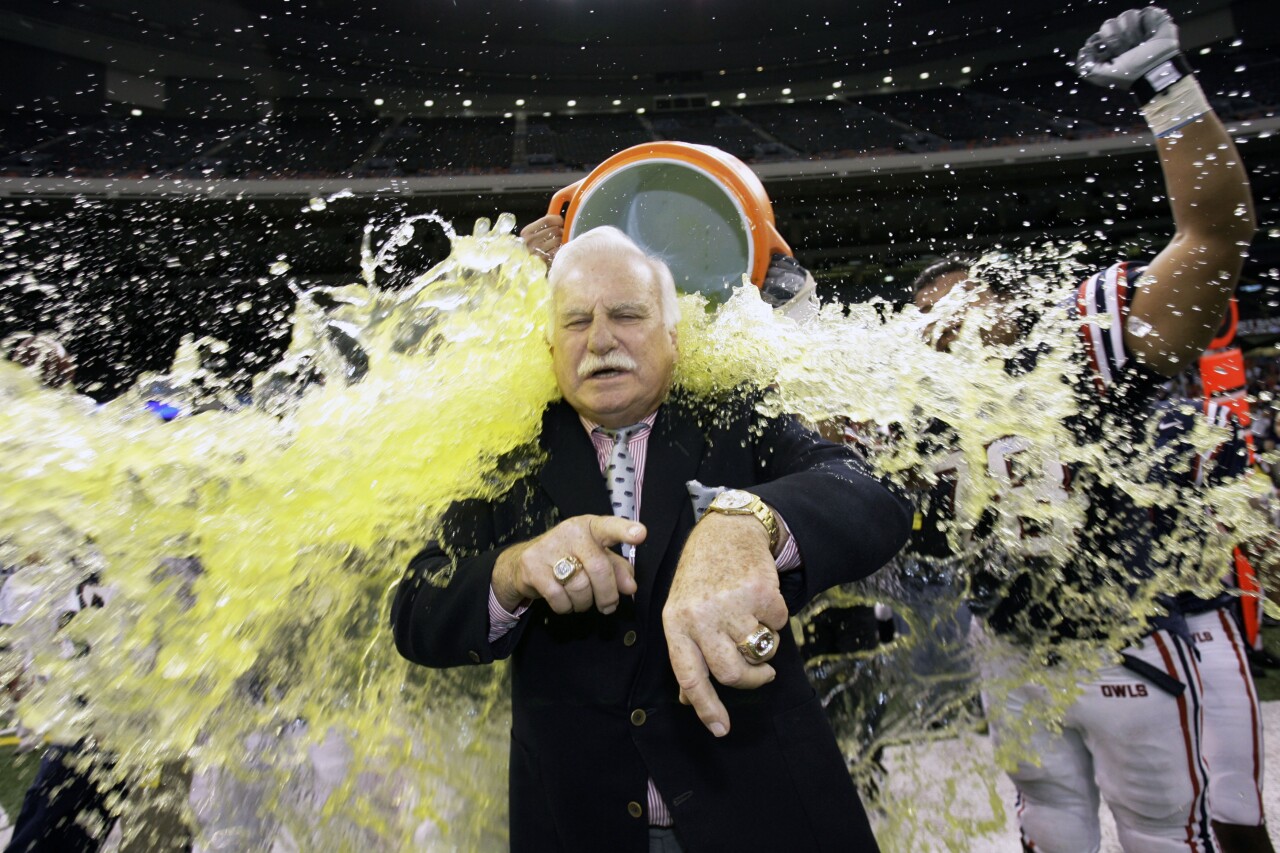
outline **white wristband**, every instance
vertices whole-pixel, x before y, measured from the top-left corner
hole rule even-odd
[[[1193,75],[1186,75],[1140,108],[1150,128],[1157,138],[1166,136],[1212,110],[1197,80]]]

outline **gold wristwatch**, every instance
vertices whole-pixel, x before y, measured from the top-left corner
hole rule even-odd
[[[772,510],[757,495],[743,490],[727,489],[715,497],[708,507],[707,512],[717,512],[728,515],[754,515],[764,526],[769,538],[770,552],[776,554],[781,533],[780,526]]]

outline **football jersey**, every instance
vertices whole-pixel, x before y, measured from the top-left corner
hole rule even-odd
[[[997,498],[973,531],[964,532],[972,541],[952,535],[946,549],[959,540],[970,551],[972,604],[995,632],[1030,638],[1103,637],[1112,625],[1131,621],[1129,597],[1149,574],[1150,517],[1100,472],[1064,463],[1052,448],[1037,447],[1024,437],[1006,436],[987,445],[984,476],[994,478]],[[1098,445],[1108,468],[1126,467],[1140,450],[1150,400],[1165,378],[1137,361],[1125,350],[1123,330],[1128,319],[1129,299],[1145,267],[1120,262],[1086,279],[1075,291],[1067,310],[1080,323],[1075,345],[1083,368],[1068,392],[1077,396],[1078,412],[1066,425],[1076,443]],[[954,521],[955,491],[972,472],[936,470],[937,481],[923,501],[917,536],[910,547],[923,556],[941,556],[946,538],[940,534]],[[1038,352],[1031,350],[1005,370],[1014,373],[1034,367]],[[1094,590],[1118,588],[1127,594],[1098,596]],[[947,427],[929,430],[941,442],[946,442]],[[935,455],[938,467],[948,465],[947,455]]]
[[[1167,547],[1158,550],[1158,557],[1166,561],[1199,560],[1204,542],[1209,531],[1205,525],[1215,523],[1212,518],[1200,517],[1199,502],[1191,501],[1190,494],[1244,476],[1248,470],[1249,449],[1241,426],[1229,408],[1212,402],[1204,414],[1190,404],[1181,405],[1165,404],[1156,408],[1152,426],[1156,463],[1153,469],[1153,481],[1171,490],[1173,498],[1152,509],[1153,535]],[[1207,599],[1186,591],[1175,595],[1170,605],[1185,614],[1201,613],[1231,604],[1235,597],[1225,591],[1220,595]],[[1189,442],[1189,436],[1201,418],[1228,431],[1227,437],[1212,450],[1197,453]],[[1195,573],[1200,567],[1194,564],[1174,567],[1181,573]],[[1198,507],[1189,515],[1184,509],[1188,506]],[[1230,576],[1229,567],[1224,565],[1224,576]]]

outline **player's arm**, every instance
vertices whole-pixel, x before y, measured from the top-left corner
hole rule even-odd
[[[1149,7],[1108,20],[1080,52],[1076,68],[1085,79],[1102,86],[1117,86],[1133,92],[1144,103],[1142,111],[1157,138],[1156,142],[1176,230],[1172,239],[1148,267],[1142,283],[1132,297],[1124,335],[1125,348],[1146,365],[1167,376],[1174,376],[1203,351],[1223,317],[1257,226],[1247,175],[1232,139],[1210,107],[1180,51],[1176,26],[1164,9]]]
[[[1237,150],[1217,116],[1210,111],[1183,128],[1179,138],[1168,137],[1157,140],[1176,228],[1174,236],[1146,270],[1144,285],[1134,294],[1125,335],[1125,347],[1147,365],[1167,376],[1175,376],[1202,353],[1220,324],[1234,289],[1256,226],[1248,180]],[[1141,335],[1147,325],[1153,331]]]

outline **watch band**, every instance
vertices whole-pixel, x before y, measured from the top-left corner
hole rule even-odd
[[[765,528],[769,541],[770,552],[776,555],[781,536],[781,529],[773,510],[758,496],[744,490],[730,489],[716,496],[708,508],[708,513],[713,512],[730,515],[754,515]]]

